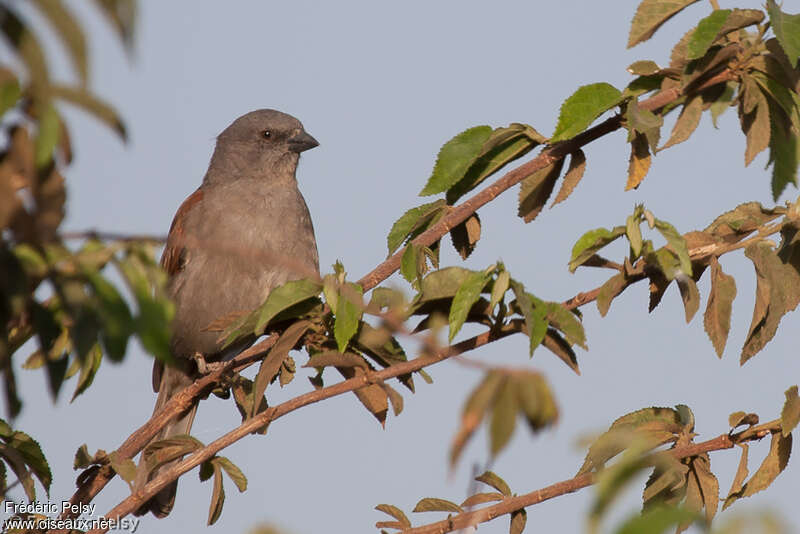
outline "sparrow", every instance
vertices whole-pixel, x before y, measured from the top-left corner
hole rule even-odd
[[[198,375],[198,364],[207,361],[225,361],[253,343],[255,336],[223,349],[219,331],[208,330],[216,320],[251,311],[262,304],[272,289],[290,280],[319,277],[318,254],[314,231],[308,208],[297,184],[296,171],[301,153],[319,145],[296,118],[276,110],[262,109],[240,116],[218,136],[208,170],[199,188],[182,203],[173,220],[160,263],[169,275],[167,290],[175,305],[175,314],[171,326],[171,354],[178,365],[166,365],[156,360],[153,370],[153,388],[158,394],[154,414],[163,408],[170,398],[192,383]],[[150,511],[158,518],[168,515],[174,504],[177,487],[176,480],[141,506],[135,514],[142,515]],[[187,410],[168,423],[150,443],[190,432],[198,406],[196,400]],[[166,464],[149,474],[140,466],[137,484],[142,485],[172,464]]]

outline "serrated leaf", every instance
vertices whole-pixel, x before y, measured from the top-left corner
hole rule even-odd
[[[677,144],[686,141],[696,129],[699,124],[703,109],[703,101],[701,96],[696,95],[685,103],[677,120],[674,126],[669,139],[665,145],[658,149],[660,151]]]
[[[700,295],[695,281],[687,276],[681,276],[676,279],[680,292],[681,298],[683,302],[685,310],[685,317],[687,325],[690,322],[698,310],[700,303]]]
[[[544,207],[552,192],[555,184],[563,167],[564,159],[562,158],[552,164],[545,167],[534,172],[522,180],[519,195],[518,215],[527,223],[535,219]]]
[[[489,428],[490,452],[493,458],[508,444],[514,432],[516,424],[516,416],[518,407],[516,391],[513,383],[510,379],[506,378],[500,386],[497,392],[493,407]]]
[[[82,393],[92,384],[95,376],[102,362],[102,352],[99,345],[95,344],[82,359],[83,361],[79,358],[74,361],[80,363],[80,373],[76,387],[70,402],[74,401]]]
[[[517,123],[513,123],[507,127],[494,129],[489,137],[482,146],[480,151],[469,166],[464,176],[447,191],[446,199],[448,204],[455,204],[460,197],[473,189],[487,178],[504,167],[509,163],[525,155],[538,145],[547,141],[545,138],[529,125]]]
[[[461,180],[480,153],[484,144],[489,138],[493,130],[490,126],[483,125],[470,128],[462,132],[443,145],[439,152],[432,174],[424,188],[420,193],[421,197],[444,192]]]
[[[665,22],[685,8],[699,0],[643,0],[639,5],[633,19],[629,35],[627,47],[630,48],[641,42],[648,40]]]
[[[477,481],[486,484],[494,488],[504,496],[511,496],[512,494],[511,490],[507,483],[497,474],[491,471],[486,471],[474,479]]]
[[[742,103],[744,114],[741,114],[741,127],[746,137],[745,166],[749,165],[756,156],[770,145],[771,131],[769,109],[769,105],[765,96],[751,78],[745,76],[743,88],[744,93]],[[752,110],[747,110],[748,106],[752,106]]]
[[[734,495],[729,495],[725,504],[726,507],[739,498],[750,496],[767,488],[785,468],[788,462],[791,451],[792,441],[792,435],[783,436],[781,433],[774,433],[771,440],[770,449],[766,457],[758,469],[748,481],[744,485],[741,490]]]
[[[112,467],[117,474],[130,485],[132,484],[136,476],[136,465],[131,458],[122,458],[117,451],[113,451],[108,456],[108,458]]]
[[[680,264],[681,271],[687,276],[692,276],[692,268],[691,259],[688,250],[686,240],[670,223],[656,218],[655,223],[655,227],[665,239],[671,249],[678,257]]]
[[[572,346],[576,344],[585,350],[588,350],[584,328],[577,316],[565,307],[562,303],[556,302],[549,302],[545,304],[547,308],[546,317],[549,324],[563,333],[568,343]]]
[[[767,0],[767,11],[769,15],[772,28],[776,36],[792,66],[797,66],[798,60],[800,56],[800,14],[790,15],[782,11],[774,0]]]
[[[310,321],[304,320],[293,323],[283,332],[262,361],[253,383],[252,403],[250,407],[249,417],[255,416],[261,408],[263,404],[261,400],[267,388],[279,371],[288,354],[311,326]]]
[[[473,273],[463,282],[454,296],[449,315],[449,334],[448,341],[451,342],[463,325],[471,308],[478,300],[483,289],[490,279],[490,274],[483,271],[478,271]]]
[[[797,186],[798,166],[800,162],[800,136],[785,129],[777,117],[773,117],[770,121],[770,131],[769,144],[770,152],[768,165],[773,165],[771,187],[774,201],[777,200],[789,184]],[[800,98],[793,94],[793,100],[800,108]],[[800,124],[793,124],[792,129],[800,128]],[[800,118],[795,118],[795,122],[800,123]]]
[[[416,505],[412,512],[447,512],[462,513],[463,509],[459,505],[448,500],[437,498],[422,498]]]
[[[563,183],[552,204],[551,207],[567,199],[583,177],[586,167],[586,158],[584,152],[580,149],[570,154],[570,163],[564,177]]]
[[[798,397],[798,386],[796,385],[786,390],[785,394],[786,400],[781,413],[781,421],[782,433],[784,437],[788,436],[800,421],[800,397]]]
[[[273,319],[281,312],[301,302],[316,296],[322,291],[322,284],[315,281],[302,279],[289,281],[282,285],[272,289],[264,303],[258,308],[258,318],[252,333],[256,335],[260,335],[268,324]],[[233,340],[227,339],[228,343]]]
[[[651,157],[648,140],[644,134],[636,133],[631,143],[631,151],[629,159],[627,183],[626,181],[625,191],[637,188],[646,176],[651,165]]]
[[[435,212],[445,206],[445,201],[441,199],[434,202],[428,203],[422,205],[408,210],[394,223],[387,237],[388,254],[391,255],[405,242],[414,229],[422,224],[428,219],[433,216]]]
[[[14,431],[10,439],[8,439],[6,444],[18,454],[30,470],[40,482],[45,489],[48,496],[52,481],[52,473],[49,465],[39,443],[29,435],[20,431]],[[15,473],[19,474],[15,469]]]
[[[462,259],[466,260],[472,253],[481,235],[481,223],[477,213],[473,213],[464,221],[453,228],[450,232],[452,243],[454,247]]]
[[[629,241],[632,254],[632,260],[639,257],[641,253],[643,244],[639,218],[634,215],[630,215],[626,220],[626,235]]]
[[[660,130],[663,125],[663,117],[640,107],[637,101],[631,101],[627,106],[625,114],[626,125],[629,131],[628,140],[630,142],[634,141],[637,133],[645,136],[651,152],[656,152],[660,137]]]
[[[410,284],[416,281],[421,274],[419,270],[420,247],[410,242],[406,247],[401,258],[400,273]]]
[[[526,332],[529,336],[529,345],[530,355],[532,356],[534,351],[542,342],[547,332],[548,322],[546,318],[546,311],[543,306],[534,306],[533,296],[524,291],[524,286],[511,278],[510,284],[515,295],[517,303],[524,318],[526,328]]]
[[[742,449],[742,453],[734,479],[733,479],[730,491],[723,504],[722,509],[723,511],[739,498],[745,481],[749,473],[748,468],[748,463],[749,445],[746,443],[739,443],[738,446]]]
[[[600,468],[610,459],[617,455],[631,443],[632,436],[640,438],[654,446],[674,440],[683,427],[678,411],[671,408],[657,407],[651,407],[638,410],[625,415],[615,420],[607,431],[595,440],[590,447],[583,465],[577,473],[578,475]]]
[[[408,528],[412,527],[410,521],[402,510],[395,506],[387,504],[379,504],[374,509],[385,513],[396,519],[403,527]]]
[[[711,261],[711,288],[704,317],[704,327],[714,347],[718,357],[722,357],[730,330],[730,320],[732,308],[732,304],[737,292],[734,278],[724,273],[717,259],[713,257]]]
[[[730,9],[715,9],[712,13],[701,20],[698,24],[687,44],[687,59],[691,60],[700,58],[704,56],[722,29],[732,12]]]
[[[598,310],[603,317],[606,315],[610,307],[612,300],[624,290],[627,284],[624,274],[618,273],[605,282],[600,289],[596,301]]]
[[[571,258],[569,264],[569,271],[573,272],[590,258],[597,252],[604,247],[625,234],[626,228],[622,226],[618,226],[610,230],[603,228],[599,228],[589,231],[582,235],[572,248]]]
[[[697,485],[700,492],[700,496],[702,500],[702,504],[706,511],[706,520],[710,525],[719,507],[719,483],[717,477],[710,471],[710,460],[707,455],[702,455],[694,458],[691,464],[692,473]]]
[[[596,119],[605,112],[614,107],[620,102],[622,94],[619,90],[607,83],[601,82],[583,86],[578,89],[562,104],[556,129],[550,141],[553,143],[571,138],[585,130]]]

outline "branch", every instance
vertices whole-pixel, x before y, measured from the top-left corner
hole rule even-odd
[[[593,484],[597,481],[597,473],[593,472],[580,475],[519,496],[507,497],[497,504],[476,510],[455,515],[441,521],[403,530],[401,534],[442,534],[470,527],[565,494],[572,493]],[[724,434],[709,440],[672,449],[667,452],[677,459],[681,459],[715,451],[730,449],[736,444],[761,439],[769,434],[782,431],[780,419],[745,430],[737,434]],[[655,459],[656,454],[664,454],[659,452],[650,454]]]
[[[415,245],[429,246],[444,236],[454,227],[461,223],[483,206],[533,173],[550,165],[556,161],[597,139],[619,129],[622,125],[622,116],[615,115],[569,140],[547,147],[535,158],[510,171],[490,185],[454,208],[437,223],[410,242]],[[393,274],[399,268],[405,247],[384,261],[357,282],[366,291],[373,288]],[[680,88],[673,88],[661,92],[638,104],[641,109],[652,111],[659,109],[683,97],[684,90]],[[726,69],[694,87],[693,91],[700,92],[714,85],[734,79],[736,75],[731,69]]]
[[[213,457],[216,453],[258,429],[302,407],[353,391],[370,384],[379,383],[389,379],[413,372],[518,332],[517,327],[507,327],[493,331],[488,331],[453,345],[441,349],[406,362],[400,363],[379,371],[370,372],[296,397],[266,410],[246,421],[239,426],[160,474],[107,513],[105,517],[121,518],[129,514],[179,476]],[[187,389],[175,396],[183,398],[189,397]],[[94,529],[90,534],[100,534],[107,529]],[[194,389],[199,383],[213,375],[209,375],[189,387]],[[147,422],[137,434],[151,423]]]
[[[90,239],[108,241],[143,241],[159,243],[165,243],[168,237],[161,235],[135,234],[131,234],[111,232],[105,232],[91,229],[83,231],[71,231],[58,233],[61,240],[71,240]]]

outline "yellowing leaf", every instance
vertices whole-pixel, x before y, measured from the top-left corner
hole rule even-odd
[[[449,512],[460,513],[464,510],[457,504],[447,500],[438,498],[423,498],[418,502],[412,512]]]
[[[781,413],[781,419],[782,433],[784,437],[788,436],[800,421],[800,397],[798,397],[798,387],[796,384],[785,391],[786,401]]]
[[[644,134],[636,133],[631,143],[631,152],[629,160],[627,184],[626,182],[625,191],[637,188],[643,180],[647,174],[651,165],[651,158],[648,141]]]
[[[572,252],[569,267],[570,272],[574,272],[576,268],[584,263],[597,252],[607,245],[625,234],[626,228],[622,226],[618,226],[610,230],[603,228],[599,228],[589,231],[582,235],[572,248]]]
[[[494,402],[489,429],[490,448],[490,452],[493,457],[497,455],[509,442],[513,434],[516,425],[517,399],[514,383],[506,377],[500,385]]]

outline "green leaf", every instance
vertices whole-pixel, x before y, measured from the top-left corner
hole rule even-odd
[[[59,0],[34,0],[37,7],[53,27],[69,55],[75,70],[78,74],[82,84],[86,85],[88,78],[88,66],[86,44],[82,28],[69,9]]]
[[[472,273],[461,285],[455,295],[450,309],[449,318],[449,337],[448,341],[451,342],[463,325],[471,308],[479,299],[482,291],[490,279],[490,274],[483,271],[478,271]]]
[[[260,335],[268,324],[274,318],[281,312],[301,302],[316,296],[322,291],[322,285],[318,282],[304,279],[290,281],[271,290],[266,300],[259,309],[259,313],[257,322],[253,330],[253,334]]]
[[[600,288],[596,301],[599,313],[604,317],[607,313],[614,298],[620,294],[624,290],[627,285],[626,279],[623,273],[618,273],[605,282]]]
[[[510,284],[515,295],[517,304],[519,307],[525,321],[526,329],[530,339],[529,345],[531,357],[534,351],[542,342],[547,332],[548,322],[546,318],[546,308],[542,305],[536,305],[534,308],[534,297],[525,291],[523,285],[512,278]]]
[[[115,287],[97,272],[88,271],[84,273],[90,283],[97,301],[98,316],[102,325],[102,329],[100,333],[107,354],[114,361],[121,361],[126,354],[128,339],[132,332],[133,318],[127,304]]]
[[[84,88],[76,88],[53,83],[50,88],[51,95],[55,98],[63,100],[80,108],[90,114],[116,132],[123,141],[127,141],[127,134],[125,126],[114,108],[94,95]]]
[[[447,500],[438,498],[422,498],[416,505],[412,512],[447,512],[462,513],[463,509],[457,504]]]
[[[137,19],[137,4],[136,0],[95,0],[95,3],[109,20],[125,46],[130,55],[133,51],[133,34]]]
[[[45,489],[48,496],[52,481],[52,474],[48,463],[39,443],[26,433],[16,430],[6,444],[19,455],[30,470],[37,478]]]
[[[730,9],[717,9],[700,21],[687,44],[687,59],[691,60],[703,57],[717,37],[732,12]]]
[[[658,73],[660,70],[660,68],[656,62],[651,60],[640,60],[635,62],[628,66],[627,71],[632,74],[640,76],[649,76]]]
[[[400,273],[408,282],[412,283],[416,281],[420,275],[419,266],[420,247],[413,243],[409,243],[403,253],[401,260]]]
[[[484,144],[489,138],[492,132],[492,128],[485,125],[470,128],[460,133],[445,144],[440,150],[433,172],[426,185],[421,192],[420,196],[426,196],[444,192],[461,180],[480,152]]]
[[[363,313],[363,290],[359,285],[351,283],[347,283],[342,286],[338,301],[335,315],[334,330],[334,336],[337,342],[338,350],[344,352],[350,340],[356,332]]]
[[[567,199],[581,180],[585,172],[586,166],[586,158],[584,152],[580,149],[570,154],[570,164],[565,174],[562,185],[551,206],[551,207]]]
[[[626,233],[626,227],[618,226],[610,230],[599,228],[586,232],[575,244],[572,249],[572,253],[569,265],[570,272],[574,272],[578,267],[584,263],[597,252],[604,247]]]
[[[767,11],[769,15],[772,28],[774,33],[782,47],[792,66],[796,68],[800,52],[800,14],[790,15],[782,11],[774,0],[767,0]]]
[[[91,385],[102,361],[102,352],[96,343],[91,350],[84,356],[81,365],[81,370],[76,387],[70,402],[74,401],[82,393]]]
[[[408,210],[394,223],[387,238],[387,245],[389,255],[393,254],[406,240],[416,227],[421,226],[424,222],[435,214],[435,212],[445,206],[445,201],[441,199],[434,202],[428,203],[422,205]]]
[[[547,427],[555,424],[558,419],[559,410],[552,392],[547,382],[541,374],[533,372],[525,372],[513,375],[520,412],[524,417],[531,431],[535,433]]]
[[[786,390],[785,394],[786,400],[781,413],[781,419],[782,433],[784,437],[788,436],[800,421],[800,397],[798,397],[798,386],[796,385]]]
[[[495,281],[492,286],[492,290],[490,298],[489,311],[491,312],[497,304],[499,304],[506,292],[509,288],[510,284],[510,273],[503,268],[499,273]]]
[[[113,451],[108,456],[109,461],[114,471],[124,480],[130,485],[134,482],[136,475],[136,465],[131,458],[122,458],[118,451]]]
[[[614,534],[662,534],[674,527],[693,521],[697,518],[697,513],[684,507],[660,506],[649,509],[642,513],[636,513],[620,525]]]
[[[463,178],[448,189],[446,197],[448,204],[455,204],[461,196],[472,190],[487,178],[501,169],[511,162],[522,157],[538,145],[546,142],[546,138],[529,125],[517,123],[512,123],[507,127],[494,129],[467,170]]]
[[[680,262],[680,267],[683,273],[687,276],[692,276],[692,266],[686,241],[684,237],[669,223],[659,219],[655,219],[655,227],[665,239],[672,250],[676,255]]]
[[[648,40],[665,22],[685,8],[699,0],[643,0],[639,5],[633,19],[629,35],[627,47],[630,48],[641,42]]]
[[[489,429],[490,451],[493,458],[507,445],[513,434],[516,424],[516,416],[518,407],[515,384],[507,377],[501,384],[497,392],[492,411]]]
[[[9,78],[0,82],[0,116],[4,115],[7,111],[16,105],[21,95],[21,91],[18,80],[15,78]]]
[[[614,107],[620,102],[622,94],[619,90],[607,83],[601,82],[582,86],[562,104],[556,129],[550,141],[553,143],[571,138],[585,130],[589,125],[603,113]]]
[[[730,329],[730,320],[732,308],[732,303],[736,296],[736,286],[734,278],[724,273],[716,257],[711,260],[711,288],[704,317],[704,327],[714,347],[718,357],[722,357]]]
[[[35,161],[37,168],[41,168],[48,164],[52,159],[53,151],[58,142],[60,129],[59,116],[57,111],[51,103],[47,103],[42,111],[37,124],[37,135],[35,143]]]
[[[641,253],[643,244],[639,218],[632,215],[626,219],[626,235],[629,241],[632,254],[632,259],[638,258]]]

